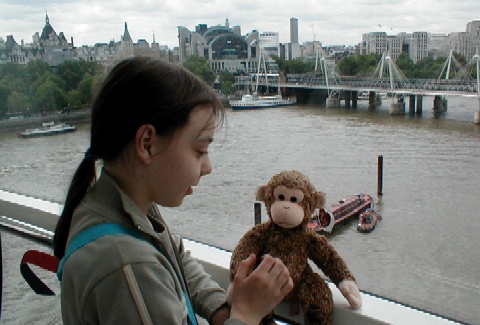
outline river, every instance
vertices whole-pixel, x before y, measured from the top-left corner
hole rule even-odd
[[[351,268],[361,289],[466,323],[480,324],[480,241],[477,232],[480,228],[480,125],[473,124],[473,117],[478,108],[478,99],[449,98],[449,111],[438,117],[431,114],[432,98],[424,97],[423,116],[392,116],[388,114],[388,102],[374,110],[368,109],[365,101],[360,101],[357,109],[314,107],[290,107],[259,110],[228,112],[226,126],[218,132],[211,151],[213,173],[203,179],[193,195],[188,197],[179,209],[161,209],[172,229],[186,237],[232,249],[243,234],[253,226],[253,206],[256,187],[266,182],[275,173],[284,169],[299,169],[309,176],[318,189],[327,193],[327,205],[351,194],[368,193],[375,197],[376,209],[384,218],[371,234],[357,233],[355,222],[348,223],[328,238]],[[0,133],[0,189],[62,203],[71,176],[89,144],[89,124],[79,124],[77,132],[53,137],[18,139],[12,131]],[[34,294],[22,279],[18,265],[24,251],[34,248],[48,251],[47,247],[2,231],[4,273],[3,320],[4,324],[56,324],[61,322],[59,297],[41,297]],[[384,159],[383,196],[377,196],[377,158],[381,154]],[[49,284],[59,291],[54,275],[45,274]]]

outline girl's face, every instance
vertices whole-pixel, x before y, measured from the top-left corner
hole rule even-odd
[[[154,149],[155,153],[145,175],[147,178],[145,182],[150,200],[162,206],[173,207],[181,205],[185,196],[193,193],[193,187],[197,185],[201,177],[212,172],[212,167],[209,156],[209,145],[214,140],[215,126],[215,121],[212,108],[210,104],[200,104],[191,111],[187,124],[181,129],[177,131],[171,139],[165,139],[155,136],[153,140]]]

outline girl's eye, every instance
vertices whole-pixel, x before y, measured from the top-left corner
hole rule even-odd
[[[197,150],[197,152],[199,156],[200,157],[204,157],[202,156],[208,155],[208,151],[199,150],[198,152]]]

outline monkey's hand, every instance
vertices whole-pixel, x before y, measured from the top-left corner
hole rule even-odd
[[[338,287],[343,296],[346,298],[352,308],[357,309],[361,307],[362,305],[362,301],[360,293],[357,286],[355,282],[351,280],[343,280],[339,285]]]

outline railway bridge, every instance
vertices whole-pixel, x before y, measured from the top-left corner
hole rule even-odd
[[[478,51],[464,67],[460,65],[451,52],[444,65],[437,79],[407,79],[387,54],[383,55],[373,75],[369,77],[357,77],[341,76],[333,61],[322,58],[317,62],[315,71],[311,73],[282,75],[279,71],[267,71],[266,64],[263,72],[259,70],[257,74],[236,78],[236,86],[240,88],[279,87],[287,94],[295,94],[299,102],[304,102],[312,96],[325,101],[326,107],[339,107],[342,100],[346,107],[356,108],[358,99],[368,96],[370,106],[375,107],[381,103],[381,93],[390,101],[390,115],[405,114],[405,105],[408,96],[408,108],[410,114],[422,114],[423,96],[434,96],[433,109],[437,112],[445,112],[448,107],[447,96],[475,97],[479,99],[479,107],[474,116],[474,122],[480,125],[480,67]]]

